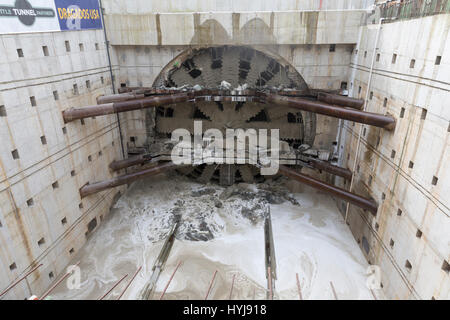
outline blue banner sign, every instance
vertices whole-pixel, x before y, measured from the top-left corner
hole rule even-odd
[[[56,14],[58,18],[61,31],[68,30],[102,29],[102,23],[100,13],[99,3],[98,0],[55,0]]]
[[[48,32],[74,30],[103,29],[102,25],[101,14],[98,0],[0,0],[0,34],[38,32]]]

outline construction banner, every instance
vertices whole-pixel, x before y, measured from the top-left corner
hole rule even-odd
[[[0,0],[0,34],[18,33],[39,32],[66,31],[73,30],[102,29],[102,24],[98,0]]]
[[[52,31],[59,31],[60,29],[56,13],[55,3],[54,0],[40,0],[36,1],[18,0],[0,0],[0,34],[11,33],[33,32]]]
[[[97,29],[102,29],[102,23],[100,13],[99,3],[98,0],[54,0],[57,11],[57,15],[61,31],[62,30],[74,30]]]

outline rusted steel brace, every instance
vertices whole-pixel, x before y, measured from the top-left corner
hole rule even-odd
[[[96,100],[98,105],[103,104],[116,102],[132,100],[140,99],[145,98],[145,94],[139,94],[132,92],[128,93],[127,93],[108,95],[103,95],[99,96]]]
[[[308,164],[317,169],[320,170],[345,178],[347,180],[351,180],[352,174],[352,173],[349,169],[334,165],[333,165],[328,162],[310,158],[306,159],[308,160],[304,160],[309,163]]]
[[[372,214],[376,215],[378,207],[377,203],[372,199],[368,199],[358,195],[350,192],[344,189],[331,185],[289,168],[283,165],[279,165],[279,173],[293,179],[308,185],[312,187],[337,197],[371,212]]]
[[[296,108],[302,110],[342,119],[356,122],[375,126],[383,128],[387,130],[395,130],[396,120],[392,116],[373,113],[352,109],[344,108],[327,104],[319,101],[315,101],[297,97],[290,97],[273,94],[266,94],[266,101],[274,104],[275,106],[280,105],[292,108]]]
[[[321,92],[317,92],[317,100],[333,105],[338,105],[340,106],[352,108],[360,110],[362,109],[364,104],[364,100],[362,99],[358,99],[339,95]]]
[[[184,102],[194,98],[196,93],[190,92],[182,93],[170,95],[159,96],[157,95],[135,100],[114,102],[105,104],[75,108],[71,108],[63,111],[63,118],[66,123],[79,119],[96,116],[105,115],[142,109]]]
[[[110,163],[109,168],[114,171],[116,171],[133,166],[143,164],[147,162],[152,160],[152,156],[145,154],[143,155],[136,156],[121,160],[116,160]]]
[[[181,166],[175,164],[171,162],[167,162],[147,169],[136,172],[115,177],[114,178],[90,184],[87,184],[80,188],[80,193],[81,199],[89,195],[103,191],[111,188],[130,183],[142,178],[159,174],[176,168]]]

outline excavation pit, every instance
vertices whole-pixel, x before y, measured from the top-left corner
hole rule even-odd
[[[168,175],[160,175],[134,183],[116,203],[107,218],[72,260],[81,261],[82,287],[78,290],[68,290],[62,285],[52,293],[53,299],[97,299],[125,275],[130,275],[105,299],[115,299],[121,293],[132,274],[142,265],[141,269],[122,299],[140,299],[141,291],[152,275],[152,267],[177,216],[180,222],[175,241],[158,280],[152,299],[158,299],[178,263],[182,261],[165,294],[163,299],[204,299],[214,272],[218,271],[208,299],[228,299],[234,277],[232,299],[265,299],[267,294],[264,243],[264,215],[270,209],[277,268],[275,299],[299,299],[296,277],[298,273],[303,299],[334,299],[330,283],[334,285],[339,299],[374,299],[373,294],[383,294],[371,290],[366,286],[368,265],[331,197],[283,177],[258,184],[238,184],[227,188],[213,184],[206,185],[197,183],[173,173]]]

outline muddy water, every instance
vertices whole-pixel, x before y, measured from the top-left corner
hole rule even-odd
[[[265,276],[264,241],[264,215],[267,210],[271,211],[277,270],[275,299],[299,299],[295,273],[299,275],[303,299],[333,299],[330,283],[332,281],[339,299],[373,299],[366,285],[366,269],[368,265],[331,198],[294,182],[283,179],[256,185],[242,184],[227,188],[214,185],[201,185],[175,175],[161,176],[134,183],[116,204],[111,213],[74,258],[74,262],[80,261],[81,275],[81,285],[79,289],[68,289],[64,282],[52,294],[52,299],[96,299],[104,294],[124,275],[129,275],[106,299],[116,299],[139,266],[143,268],[121,299],[138,299],[147,281],[151,276],[154,262],[174,221],[180,218],[180,224],[174,244],[165,267],[160,276],[153,298],[158,299],[178,262],[182,262],[163,299],[204,299],[214,273],[218,271],[209,296],[210,299],[229,299],[233,276],[236,276],[231,299],[265,299],[267,282]]]

